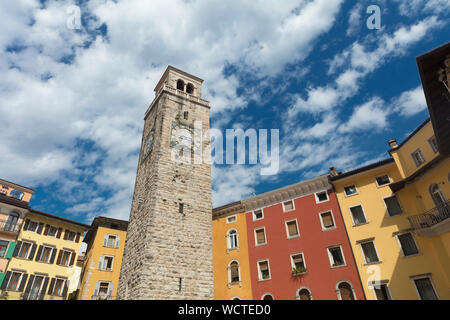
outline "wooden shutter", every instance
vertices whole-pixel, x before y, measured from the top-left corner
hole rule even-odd
[[[69,280],[65,280],[64,282],[64,286],[63,293],[62,295],[64,300],[68,299],[67,298],[68,288],[68,284]]]
[[[5,258],[8,259],[12,258],[15,248],[17,244],[17,242],[13,242],[15,241],[11,242],[10,243],[8,247],[8,249],[5,255]]]
[[[256,231],[257,237],[257,243],[260,244],[265,242],[265,234],[264,229],[260,229],[262,230],[258,230]]]
[[[60,249],[59,252],[56,264],[59,265],[61,264],[62,254],[63,254],[63,250]]]
[[[42,222],[40,222],[37,229],[37,233],[40,234],[41,234],[44,226],[44,223]]]
[[[334,226],[334,224],[331,213],[329,212],[322,214],[322,218],[324,227],[330,227]]]
[[[15,249],[13,253],[13,257],[16,257],[18,254],[22,245],[22,242],[20,241],[18,241],[16,245]]]
[[[27,286],[26,287],[24,294],[24,300],[27,300],[30,292],[31,291],[31,287],[35,277],[34,275],[30,275]]]
[[[35,261],[41,261],[41,256],[43,248],[43,247],[44,246],[40,245],[37,252],[36,256]]]
[[[26,231],[28,230],[28,228],[30,220],[28,219],[26,219],[24,225],[23,230]]]
[[[54,278],[52,278],[50,282],[49,288],[47,294],[52,295],[53,293],[54,288],[56,279]]]
[[[105,248],[108,244],[108,236],[110,235],[105,235],[104,238],[103,246],[105,246]]]
[[[61,227],[59,228],[58,229],[56,237],[59,239],[60,239],[62,231],[62,228]]]
[[[51,263],[49,264],[53,264],[55,260],[57,250],[58,249],[54,248],[53,247],[51,257],[49,262]]]
[[[9,271],[7,271],[2,283],[0,288],[1,290],[5,290],[11,276],[11,272]]]
[[[71,257],[70,261],[69,266],[73,266],[74,264],[75,259],[76,255],[76,253],[74,252],[71,253]]]
[[[45,227],[44,231],[44,235],[47,236],[49,231],[50,225],[46,224]]]
[[[295,221],[293,221],[286,223],[288,224],[288,228],[289,236],[293,236],[298,234],[297,225]]]
[[[64,240],[67,240],[68,235],[68,231],[66,228],[64,231]]]
[[[33,244],[31,248],[30,254],[29,255],[28,260],[33,260],[37,247],[37,244]]]
[[[79,243],[80,239],[80,234],[79,231],[76,235],[76,241],[75,239],[76,243]]]
[[[45,277],[44,280],[44,282],[40,292],[39,295],[38,299],[41,300],[43,300],[45,295],[45,291],[46,292],[49,281],[49,277]]]

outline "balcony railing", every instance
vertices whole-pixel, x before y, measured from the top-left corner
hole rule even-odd
[[[20,229],[22,225],[17,222],[13,222],[6,220],[0,220],[0,231],[15,233],[19,232]]]
[[[413,229],[422,229],[430,227],[435,225],[449,218],[450,218],[450,201],[448,200],[444,203],[443,203],[427,212],[417,215],[409,217],[408,218]]]

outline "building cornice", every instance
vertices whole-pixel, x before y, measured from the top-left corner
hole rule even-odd
[[[239,213],[244,213],[245,209],[240,200],[217,208],[214,208],[212,211],[213,220],[219,219],[228,216],[233,215]]]

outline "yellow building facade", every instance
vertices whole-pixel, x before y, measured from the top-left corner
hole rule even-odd
[[[429,192],[435,184],[439,186],[442,203],[446,203],[449,195],[449,187],[448,175],[450,171],[448,159],[440,158],[433,144],[433,129],[428,119],[399,145],[394,139],[389,141],[391,158],[342,174],[332,171],[331,180],[335,189],[367,299],[393,299],[397,300],[438,299],[450,299],[449,272],[449,231],[443,224],[448,224],[448,219],[429,227],[438,228],[439,232],[430,237],[424,236],[423,232],[431,232],[428,228],[424,231],[414,227],[417,215],[433,209],[435,204]]]
[[[245,211],[239,201],[219,208],[213,209],[213,231],[214,295],[214,300],[252,300],[252,292],[248,251],[248,238]]]
[[[27,213],[22,227],[18,235],[14,251],[1,287],[3,293],[7,299],[18,300],[65,300],[78,284],[79,275],[76,271],[75,262],[80,250],[82,236],[89,226],[81,223],[31,209]]]
[[[83,241],[87,244],[87,250],[84,259],[79,292],[78,291],[77,300],[115,300],[117,295],[117,290],[125,245],[126,233],[128,222],[126,221],[103,217],[96,217],[93,222]]]

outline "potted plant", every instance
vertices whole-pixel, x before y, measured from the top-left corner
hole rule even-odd
[[[297,276],[303,274],[307,272],[307,269],[306,268],[302,266],[303,267],[296,267],[292,269],[292,274],[293,276]]]

